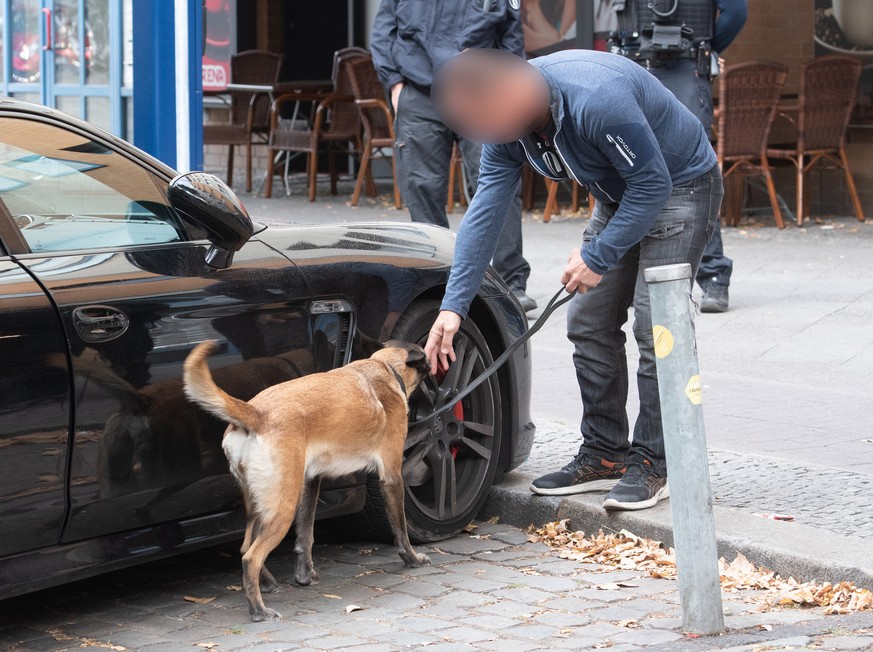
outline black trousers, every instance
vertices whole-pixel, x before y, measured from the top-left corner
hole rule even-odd
[[[682,103],[698,117],[709,135],[713,120],[713,106],[711,82],[697,75],[697,66],[695,61],[687,60],[676,60],[651,68],[650,72],[660,80]],[[720,220],[705,250],[696,275],[697,282],[703,287],[713,283],[729,286],[734,261],[724,255]]]
[[[427,94],[406,83],[400,95],[395,123],[396,139],[395,151],[400,192],[410,212],[412,221],[433,224],[449,228],[446,210],[449,168],[453,144],[457,141],[463,158],[465,173],[472,193],[478,182],[481,145],[459,137],[440,121]],[[522,209],[519,189],[496,248],[492,263],[512,290],[525,290],[531,267],[523,256],[521,215]]]

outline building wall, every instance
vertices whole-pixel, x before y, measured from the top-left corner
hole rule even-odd
[[[784,93],[798,93],[800,64],[816,56],[813,38],[814,26],[814,0],[749,0],[749,20],[738,38],[723,55],[728,65],[762,59],[782,63],[788,66],[789,74]],[[843,174],[834,170],[813,171],[808,176],[807,186],[810,190],[810,209],[813,217],[844,216],[854,215]],[[848,155],[865,214],[873,218],[873,128],[850,128]],[[775,173],[778,192],[795,211],[795,181],[792,171],[779,169]],[[773,141],[789,142],[792,136],[790,126],[782,119],[774,124]]]

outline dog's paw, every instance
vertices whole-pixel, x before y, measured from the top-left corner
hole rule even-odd
[[[267,620],[281,620],[282,617],[280,613],[274,610],[265,607],[262,611],[256,611],[251,613],[251,618],[253,622],[261,622]]]
[[[412,556],[404,558],[404,562],[407,567],[411,567],[415,568],[430,565],[431,562],[429,557],[424,554],[419,554],[417,553]]]
[[[307,586],[319,583],[319,577],[317,572],[314,569],[307,572],[298,572],[294,578],[296,583],[301,586]]]

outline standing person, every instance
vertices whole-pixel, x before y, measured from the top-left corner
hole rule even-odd
[[[748,17],[748,0],[629,0],[620,5],[623,9],[617,12],[621,33],[610,41],[612,51],[636,60],[663,83],[702,122],[707,134],[712,135],[713,110],[712,79],[718,72],[717,58],[733,41],[742,29]],[[720,222],[703,255],[696,279],[704,293],[700,306],[702,312],[726,312],[729,307],[729,286],[734,261],[724,255]],[[669,27],[682,27],[679,37],[670,41]],[[611,4],[613,0],[601,0],[601,4]]]
[[[609,489],[603,505],[609,509],[643,509],[668,496],[665,457],[648,288],[642,275],[645,267],[688,262],[695,271],[715,227],[724,189],[715,154],[700,121],[645,69],[618,55],[594,51],[570,50],[527,61],[496,51],[462,52],[440,70],[435,83],[435,98],[441,115],[458,133],[490,143],[483,150],[479,189],[458,232],[454,261],[441,311],[430,331],[425,351],[434,372],[454,359],[452,343],[485,271],[495,239],[505,221],[526,160],[542,175],[555,179],[572,178],[586,186],[597,201],[595,211],[576,248],[572,250],[561,280],[567,291],[577,291],[567,315],[568,336],[575,345],[574,361],[583,405],[582,442],[578,456],[561,470],[536,479],[530,489],[536,493],[554,495]],[[626,408],[629,381],[623,326],[633,305],[635,318],[633,330],[640,352],[638,375],[640,410],[631,445]]]
[[[379,76],[390,96],[395,115],[397,169],[401,194],[408,207],[413,221],[448,227],[446,204],[449,168],[453,144],[457,140],[471,188],[477,188],[482,145],[457,135],[439,119],[431,101],[431,88],[434,72],[453,56],[467,48],[496,48],[524,56],[524,45],[520,16],[520,0],[442,0],[431,2],[404,2],[400,0],[382,0],[374,22],[371,38],[371,50]],[[531,267],[523,256],[521,197],[516,193],[505,228],[499,235],[492,263],[527,311],[536,309],[537,303],[525,293]]]

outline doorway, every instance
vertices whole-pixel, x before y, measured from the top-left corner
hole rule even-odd
[[[130,137],[130,117],[132,113],[132,42],[130,14],[131,0],[0,0],[0,14],[3,63],[0,67],[0,92],[9,96],[59,109],[123,137]]]

